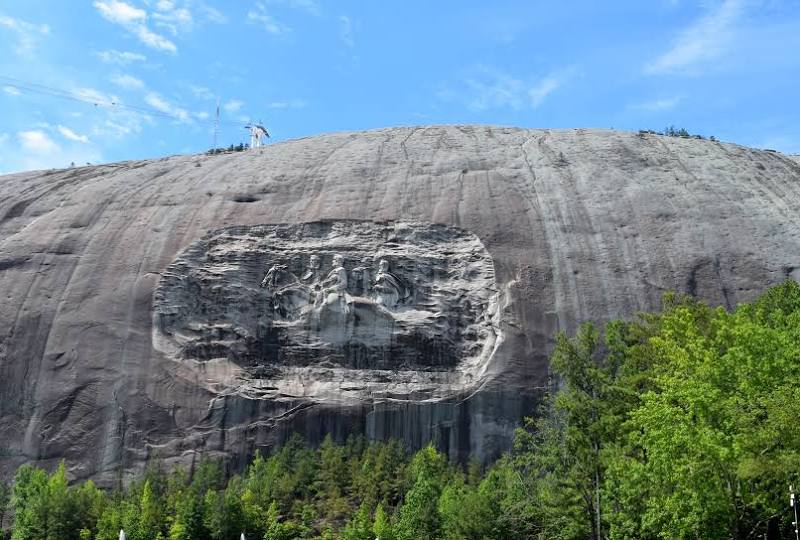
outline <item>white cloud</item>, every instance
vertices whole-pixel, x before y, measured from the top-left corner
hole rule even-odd
[[[102,157],[99,151],[91,145],[79,140],[67,140],[63,146],[57,143],[42,129],[34,129],[17,132],[13,141],[8,137],[0,137],[0,142],[7,142],[0,147],[0,160],[4,165],[5,172],[52,168],[57,167],[68,167],[72,163],[81,165],[88,162],[96,163],[102,161]]]
[[[517,110],[538,108],[548,96],[561,87],[574,75],[575,70],[571,68],[551,73],[538,79],[524,79],[513,76],[496,68],[485,66],[476,66],[470,75],[463,80],[460,88],[445,87],[439,90],[436,95],[441,101],[460,102],[473,111],[483,111],[491,109],[506,108]]]
[[[735,25],[745,11],[745,0],[723,0],[719,5],[680,33],[673,43],[671,48],[645,66],[645,72],[649,74],[670,74],[691,72],[693,68],[721,57],[731,45],[735,44]]]
[[[84,143],[89,143],[89,138],[85,135],[79,135],[69,128],[58,124],[57,128],[61,135],[67,139],[72,141]]]
[[[670,98],[662,98],[635,104],[631,106],[631,108],[640,110],[653,112],[660,111],[669,110],[675,107],[683,98],[679,96],[675,96]]]
[[[265,4],[276,5],[285,5],[291,8],[304,11],[313,16],[322,16],[322,10],[320,4],[315,0],[266,0]]]
[[[465,80],[469,95],[467,105],[470,109],[478,111],[494,108],[502,108],[509,107],[516,110],[521,109],[525,102],[524,95],[524,85],[522,81],[499,71],[489,68],[479,68],[480,73]]]
[[[186,110],[171,104],[155,92],[149,92],[145,98],[145,102],[152,107],[162,113],[169,115],[182,122],[190,122],[191,120],[189,113]]]
[[[530,103],[533,108],[537,108],[541,105],[545,98],[560,87],[563,82],[554,76],[547,76],[527,91],[530,101]]]
[[[142,115],[125,111],[124,112],[112,111],[116,114],[110,114],[102,124],[95,126],[92,133],[99,138],[115,137],[113,138],[123,138],[143,132],[143,122],[152,122],[152,119],[147,115]]]
[[[199,10],[204,19],[210,22],[218,24],[224,24],[228,22],[228,18],[221,12],[217,9],[213,7],[205,5],[200,5]]]
[[[314,0],[290,0],[289,4],[296,8],[302,9],[313,15],[317,16],[321,15],[322,11],[319,3]]]
[[[195,112],[194,115],[197,119],[202,120],[206,120],[210,118],[210,114],[209,113],[204,111],[199,111],[201,112]]]
[[[100,13],[105,18],[111,22],[122,25],[129,25],[137,23],[144,23],[147,16],[146,11],[135,7],[122,1],[114,0],[105,1],[99,0],[92,4]]]
[[[161,11],[153,13],[152,17],[156,25],[165,28],[175,35],[182,31],[190,31],[194,23],[194,19],[191,12],[185,8],[175,8],[171,2],[167,3],[159,2],[159,9],[169,6]]]
[[[153,49],[174,54],[178,51],[176,45],[168,39],[154,32],[147,27],[147,11],[118,0],[97,0],[92,4],[106,20],[121,26],[134,35],[144,44]]]
[[[189,89],[198,99],[209,100],[214,99],[215,95],[209,88],[203,86],[193,85],[189,85]]]
[[[17,133],[17,137],[21,147],[24,151],[39,154],[54,153],[60,151],[59,145],[52,140],[44,131],[35,130],[23,131]]]
[[[49,26],[43,24],[39,25],[30,23],[23,20],[0,14],[0,28],[5,28],[16,34],[17,40],[15,51],[18,55],[25,56],[30,56],[35,48],[38,40],[41,36],[49,34],[50,30]]]
[[[145,61],[146,57],[140,54],[126,51],[107,50],[97,52],[96,54],[103,62],[112,64],[125,65],[139,61]]]
[[[150,105],[156,109],[162,112],[171,112],[171,106],[161,96],[154,92],[151,92],[146,96],[145,101]]]
[[[109,79],[112,83],[122,88],[130,90],[140,90],[145,87],[145,83],[141,80],[135,77],[128,74],[115,74]]]
[[[347,16],[341,14],[338,18],[340,26],[340,34],[343,41],[348,47],[354,48],[355,44],[352,20]]]
[[[177,52],[177,48],[175,44],[168,39],[150,30],[145,25],[139,25],[134,30],[134,32],[141,42],[154,49],[173,54]]]
[[[240,110],[243,105],[243,102],[239,100],[234,99],[226,102],[223,106],[224,110],[230,113],[232,113]]]
[[[17,96],[21,94],[20,90],[14,86],[8,85],[3,87],[3,91],[7,94],[13,96]]]
[[[281,35],[290,32],[290,28],[286,26],[278,21],[268,13],[265,4],[261,2],[256,2],[255,8],[250,10],[247,15],[248,21],[261,25],[268,33],[275,35]]]
[[[301,99],[294,99],[289,101],[278,101],[272,102],[267,105],[267,108],[272,109],[299,109],[307,107],[307,102]]]

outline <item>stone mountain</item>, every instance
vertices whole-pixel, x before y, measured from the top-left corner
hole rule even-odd
[[[515,428],[548,383],[547,357],[557,330],[573,331],[583,320],[600,322],[658,308],[663,291],[690,292],[726,308],[753,298],[768,286],[800,275],[800,164],[796,158],[719,142],[597,130],[537,130],[468,126],[432,126],[337,134],[295,140],[241,153],[188,156],[8,175],[0,180],[0,466],[6,476],[23,461],[48,465],[65,458],[73,476],[110,484],[141,470],[149,460],[188,464],[202,455],[226,457],[234,468],[254,453],[299,433],[316,442],[329,433],[341,440],[351,433],[402,438],[413,448],[432,441],[455,458],[491,458],[508,448]]]

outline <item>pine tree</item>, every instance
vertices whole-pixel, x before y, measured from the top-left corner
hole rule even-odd
[[[373,525],[373,532],[378,540],[395,540],[394,530],[389,516],[385,511],[383,505],[379,504],[376,510]]]
[[[343,529],[340,536],[341,540],[373,540],[372,531],[372,523],[369,508],[365,503],[362,503],[354,517],[351,519]]]
[[[438,511],[438,500],[442,490],[446,472],[446,463],[444,457],[430,445],[416,453],[410,466],[412,487],[407,493],[404,501],[399,510],[399,518],[395,532],[398,540],[437,540],[441,538],[441,521]]]
[[[162,506],[157,495],[152,489],[150,480],[146,480],[143,487],[139,505],[139,511],[137,527],[133,528],[134,536],[131,540],[154,540],[161,533],[162,517],[161,512]]]

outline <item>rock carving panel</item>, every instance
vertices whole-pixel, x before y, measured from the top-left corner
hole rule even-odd
[[[358,383],[357,390],[387,395],[420,392],[433,395],[477,384],[500,338],[497,289],[492,259],[478,238],[463,230],[442,225],[411,223],[380,223],[361,221],[327,221],[301,224],[244,226],[216,230],[186,249],[163,274],[154,298],[154,344],[158,349],[192,369],[201,370],[217,392],[221,384],[239,392],[288,396],[331,395],[343,386]]]

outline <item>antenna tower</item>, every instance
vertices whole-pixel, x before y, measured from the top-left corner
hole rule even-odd
[[[217,148],[217,144],[219,128],[220,105],[220,101],[218,96],[217,100],[215,116],[214,131],[214,136],[213,149],[216,150]]]

